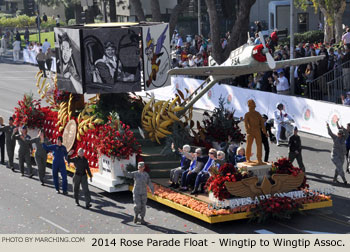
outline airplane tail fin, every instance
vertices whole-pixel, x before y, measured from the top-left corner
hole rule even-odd
[[[211,55],[210,57],[209,55],[208,61],[208,65],[211,66],[218,66],[218,64]]]

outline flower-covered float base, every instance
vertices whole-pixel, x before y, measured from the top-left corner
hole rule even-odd
[[[263,201],[259,204],[252,204],[235,207],[231,209],[215,209],[215,205],[198,199],[197,197],[187,195],[174,191],[171,189],[158,184],[154,183],[155,194],[153,195],[148,191],[148,198],[162,204],[177,210],[211,224],[242,219],[256,218],[257,213],[261,215],[261,209],[265,210],[267,213],[271,213],[269,209],[276,209],[277,211],[281,211],[285,208],[296,206],[299,206],[298,210],[300,211],[328,207],[332,207],[332,201],[329,196],[322,195],[322,194],[314,196],[308,196],[304,198],[294,199],[288,199],[284,197],[280,199],[271,198],[269,201]],[[128,190],[132,190],[132,186],[130,186]]]

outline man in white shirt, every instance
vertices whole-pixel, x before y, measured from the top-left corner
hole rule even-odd
[[[13,61],[16,62],[19,60],[19,55],[21,48],[21,42],[18,40],[17,40],[13,42]]]
[[[277,75],[274,75],[274,80],[275,78],[274,85],[276,86],[277,94],[289,95],[290,91],[289,83],[287,78],[284,75],[284,71],[282,70],[280,70],[277,77]]]
[[[350,28],[348,28],[347,27],[346,32],[342,37],[342,40],[343,44],[347,45],[349,44],[350,46]]]
[[[284,105],[281,103],[277,105],[277,110],[274,111],[274,126],[277,130],[276,134],[277,146],[279,146],[280,136],[281,131],[283,122],[284,122],[286,117],[287,118],[290,120],[293,120],[291,116],[289,116],[284,110],[283,112]]]
[[[51,45],[46,38],[45,41],[42,46],[42,52],[45,53],[47,52],[47,49],[51,47]]]
[[[178,41],[177,39],[177,48],[181,48],[183,46],[183,42],[182,38],[180,34],[178,34],[177,37]]]

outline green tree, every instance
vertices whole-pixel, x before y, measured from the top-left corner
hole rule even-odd
[[[232,27],[231,34],[230,38],[228,39],[226,48],[223,51],[220,40],[221,36],[220,31],[220,22],[216,6],[216,0],[206,0],[206,4],[208,9],[210,28],[210,37],[212,44],[212,55],[215,60],[220,64],[224,62],[229,56],[231,51],[247,42],[247,33],[249,30],[249,24],[250,10],[256,1],[257,0],[252,0],[236,1],[236,7],[235,5],[236,14],[234,26]]]
[[[144,21],[146,20],[145,17],[143,9],[142,10],[142,5],[140,0],[130,0],[130,3],[133,7],[135,11],[136,16],[139,22],[140,21]]]
[[[324,17],[324,43],[329,43],[334,37],[337,43],[341,41],[342,33],[342,19],[344,12],[346,8],[346,0],[311,0],[313,6],[315,10],[315,12],[319,9],[322,13]],[[306,0],[295,0],[295,5],[305,10],[309,4],[310,1]]]
[[[177,21],[179,16],[184,9],[189,6],[190,0],[181,0],[183,1],[179,1],[172,11],[169,22],[169,30],[170,34],[172,34],[176,26]],[[142,4],[140,0],[130,0],[130,3],[133,7],[138,21],[145,21],[145,16],[142,8]],[[152,0],[151,3],[152,17],[152,21],[162,21],[161,17],[161,13],[160,9],[159,0]]]

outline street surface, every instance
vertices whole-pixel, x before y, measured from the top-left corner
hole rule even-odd
[[[151,223],[146,226],[132,223],[133,215],[132,193],[128,192],[110,194],[90,186],[93,207],[89,210],[76,206],[72,194],[72,176],[68,177],[69,187],[69,195],[56,194],[53,185],[51,169],[47,168],[48,185],[41,186],[37,176],[30,179],[26,177],[21,177],[16,164],[16,173],[0,164],[0,233],[26,233],[36,234],[59,233],[81,234],[98,233],[105,234],[142,233],[189,233],[198,234],[221,233],[229,234],[234,233],[274,233],[278,234],[301,233],[350,233],[350,186],[345,187],[341,184],[333,185],[332,181],[335,168],[330,159],[330,152],[332,145],[330,140],[312,135],[300,134],[302,138],[304,164],[307,172],[308,182],[311,188],[334,188],[333,207],[324,209],[307,211],[302,215],[296,215],[290,220],[282,222],[274,221],[263,224],[250,223],[246,220],[235,221],[211,225],[192,217],[152,201],[148,201],[147,206],[146,220]],[[17,105],[17,101],[23,97],[24,93],[32,92],[35,98],[39,98],[37,92],[34,75],[38,71],[37,67],[29,65],[0,63],[0,115],[4,117],[6,125],[9,117],[13,114],[13,108]],[[286,144],[279,147],[271,144],[270,160],[287,155],[288,151]],[[346,174],[347,180],[350,181],[350,175]],[[196,118],[200,118],[200,114],[196,113]],[[16,158],[14,163],[19,164]],[[82,198],[80,202],[84,206]]]

